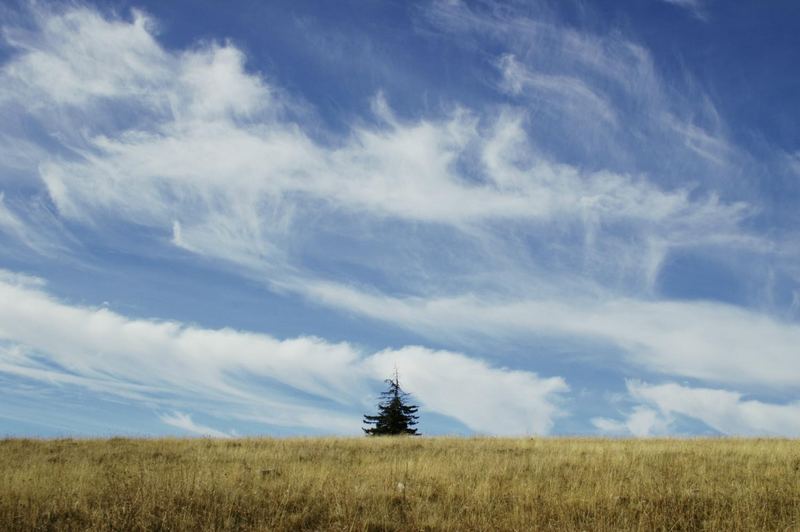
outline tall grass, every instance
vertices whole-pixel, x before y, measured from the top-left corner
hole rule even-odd
[[[13,530],[601,530],[800,530],[800,442],[788,440],[651,440],[384,438],[334,439],[252,439],[230,440],[188,439],[142,440],[116,438],[109,440],[0,440],[0,530]]]

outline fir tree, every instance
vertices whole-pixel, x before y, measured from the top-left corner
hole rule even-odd
[[[373,426],[363,429],[365,433],[372,436],[377,435],[418,435],[417,429],[412,427],[417,424],[418,417],[416,414],[419,408],[415,405],[407,404],[406,400],[409,395],[401,389],[396,368],[394,378],[385,381],[389,387],[387,391],[382,392],[377,415],[364,415],[364,423]]]

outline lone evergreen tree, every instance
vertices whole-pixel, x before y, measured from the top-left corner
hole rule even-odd
[[[364,415],[364,423],[373,426],[363,429],[365,433],[372,436],[377,435],[401,435],[405,434],[418,435],[417,429],[412,427],[417,424],[417,414],[418,409],[417,405],[406,404],[406,399],[409,395],[400,388],[397,369],[395,368],[394,378],[385,381],[389,387],[387,391],[381,393],[382,399],[378,406],[378,415]]]

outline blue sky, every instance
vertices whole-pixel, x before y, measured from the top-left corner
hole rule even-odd
[[[0,12],[0,433],[6,435],[355,435],[394,366],[421,409],[424,434],[800,435],[800,214],[800,91],[798,3],[650,0],[625,2],[279,2],[5,3]]]

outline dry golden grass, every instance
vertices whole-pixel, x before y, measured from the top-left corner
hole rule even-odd
[[[206,439],[114,440],[0,440],[0,530],[222,530],[727,530],[800,530],[800,442],[788,440],[733,440],[463,439],[437,438],[279,439],[210,440]]]

